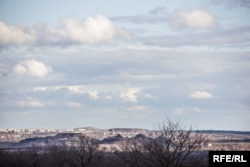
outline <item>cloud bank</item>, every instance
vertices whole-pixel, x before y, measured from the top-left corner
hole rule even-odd
[[[89,44],[107,44],[111,43],[116,39],[129,39],[129,35],[123,30],[118,28],[113,24],[111,20],[101,15],[97,15],[92,17],[88,17],[87,19],[83,20],[72,18],[62,19],[60,27],[54,27],[48,24],[40,24],[33,26],[11,26],[4,23],[5,22],[0,22],[0,45],[5,46],[28,45],[43,45],[47,46],[52,45],[60,45],[64,46],[66,45]]]
[[[215,17],[211,14],[205,11],[199,9],[191,10],[176,10],[170,13],[169,13],[165,7],[159,7],[149,11],[148,15],[125,16],[121,16],[113,18],[114,21],[128,22],[128,21],[139,24],[143,24],[147,23],[154,24],[161,22],[164,22],[169,24],[172,28],[179,29],[206,29],[215,27],[219,25],[219,23]]]
[[[195,91],[189,95],[191,96],[189,97],[200,99],[212,99],[213,97],[213,96],[210,92],[202,91]]]

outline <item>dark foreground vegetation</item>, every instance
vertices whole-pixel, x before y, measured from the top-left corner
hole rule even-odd
[[[115,148],[111,151],[106,151],[100,148],[97,141],[86,136],[79,136],[79,142],[74,146],[68,146],[66,141],[62,141],[62,145],[44,149],[33,149],[20,151],[0,151],[0,166],[3,167],[75,167],[193,167],[197,166],[200,167],[207,166],[207,153],[203,153],[199,151],[204,141],[204,136],[200,133],[196,133],[190,128],[186,129],[180,122],[173,122],[168,119],[159,126],[160,130],[157,138],[152,139],[140,137],[125,140],[119,143],[119,149]]]
[[[63,150],[62,148],[54,147],[47,152],[42,154],[40,154],[35,151],[28,151],[6,152],[1,151],[0,156],[0,166],[3,167],[157,167],[168,166],[170,167],[175,165],[166,164],[162,164],[148,154],[143,156],[136,153],[127,153],[123,152],[109,153],[105,152],[97,153],[92,156],[86,154],[82,162],[81,158],[82,158],[78,151],[70,150]],[[202,156],[191,156],[184,161],[178,166],[187,167],[207,167],[207,160],[204,160],[204,155]]]

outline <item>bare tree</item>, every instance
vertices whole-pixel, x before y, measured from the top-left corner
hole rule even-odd
[[[146,152],[150,155],[149,157],[153,163],[152,167],[153,166],[166,167],[179,167],[183,166],[185,161],[191,153],[199,150],[204,140],[204,139],[203,135],[194,131],[193,131],[191,125],[187,130],[186,127],[182,125],[180,121],[174,122],[169,119],[170,118],[165,118],[167,119],[160,125],[159,126],[159,136],[156,138],[152,140],[148,140],[148,143],[145,144],[145,148]]]
[[[128,165],[128,166],[135,167],[141,167],[145,166],[145,160],[146,160],[144,156],[144,152],[145,148],[144,149],[145,143],[144,139],[140,138],[136,139],[131,138],[133,139],[128,139],[123,141],[121,144],[121,148],[123,152],[123,153],[120,154],[120,156],[124,163]]]
[[[100,159],[100,151],[98,149],[98,143],[93,139],[87,136],[79,136],[79,143],[78,147],[74,147],[74,151],[73,149],[72,152],[75,156],[81,167],[91,166],[90,165],[94,162],[92,161],[96,161]]]
[[[50,161],[52,162],[46,162],[53,165],[50,166],[66,167],[69,166],[69,162],[70,160],[69,155],[69,151],[65,144],[65,142],[62,142],[62,146],[54,146],[50,148],[49,149],[47,154],[48,156],[47,161],[51,160]],[[49,166],[48,163],[47,166]]]

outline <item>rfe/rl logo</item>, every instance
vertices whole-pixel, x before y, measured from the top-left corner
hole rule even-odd
[[[209,167],[245,167],[250,167],[250,151],[209,151]]]
[[[244,160],[244,156],[242,155],[213,155],[213,162],[247,162],[247,160]]]

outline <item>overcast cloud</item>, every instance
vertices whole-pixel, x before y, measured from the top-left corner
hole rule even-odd
[[[73,4],[63,1],[43,2],[39,4],[26,0],[19,3],[8,1],[0,3],[0,128],[73,128],[83,126],[94,126],[99,128],[126,127],[146,128],[153,129],[167,115],[172,119],[180,119],[186,124],[191,124],[200,129],[245,130],[250,130],[250,93],[249,89],[250,81],[249,77],[250,65],[250,25],[248,20],[249,10],[247,1],[216,1],[212,0],[196,1],[176,1],[172,3],[159,1],[141,2],[130,1],[119,2],[111,0],[104,5],[97,1],[85,3],[81,1],[77,1]],[[228,10],[229,6],[235,6],[234,10]],[[30,11],[25,7],[30,6]]]

